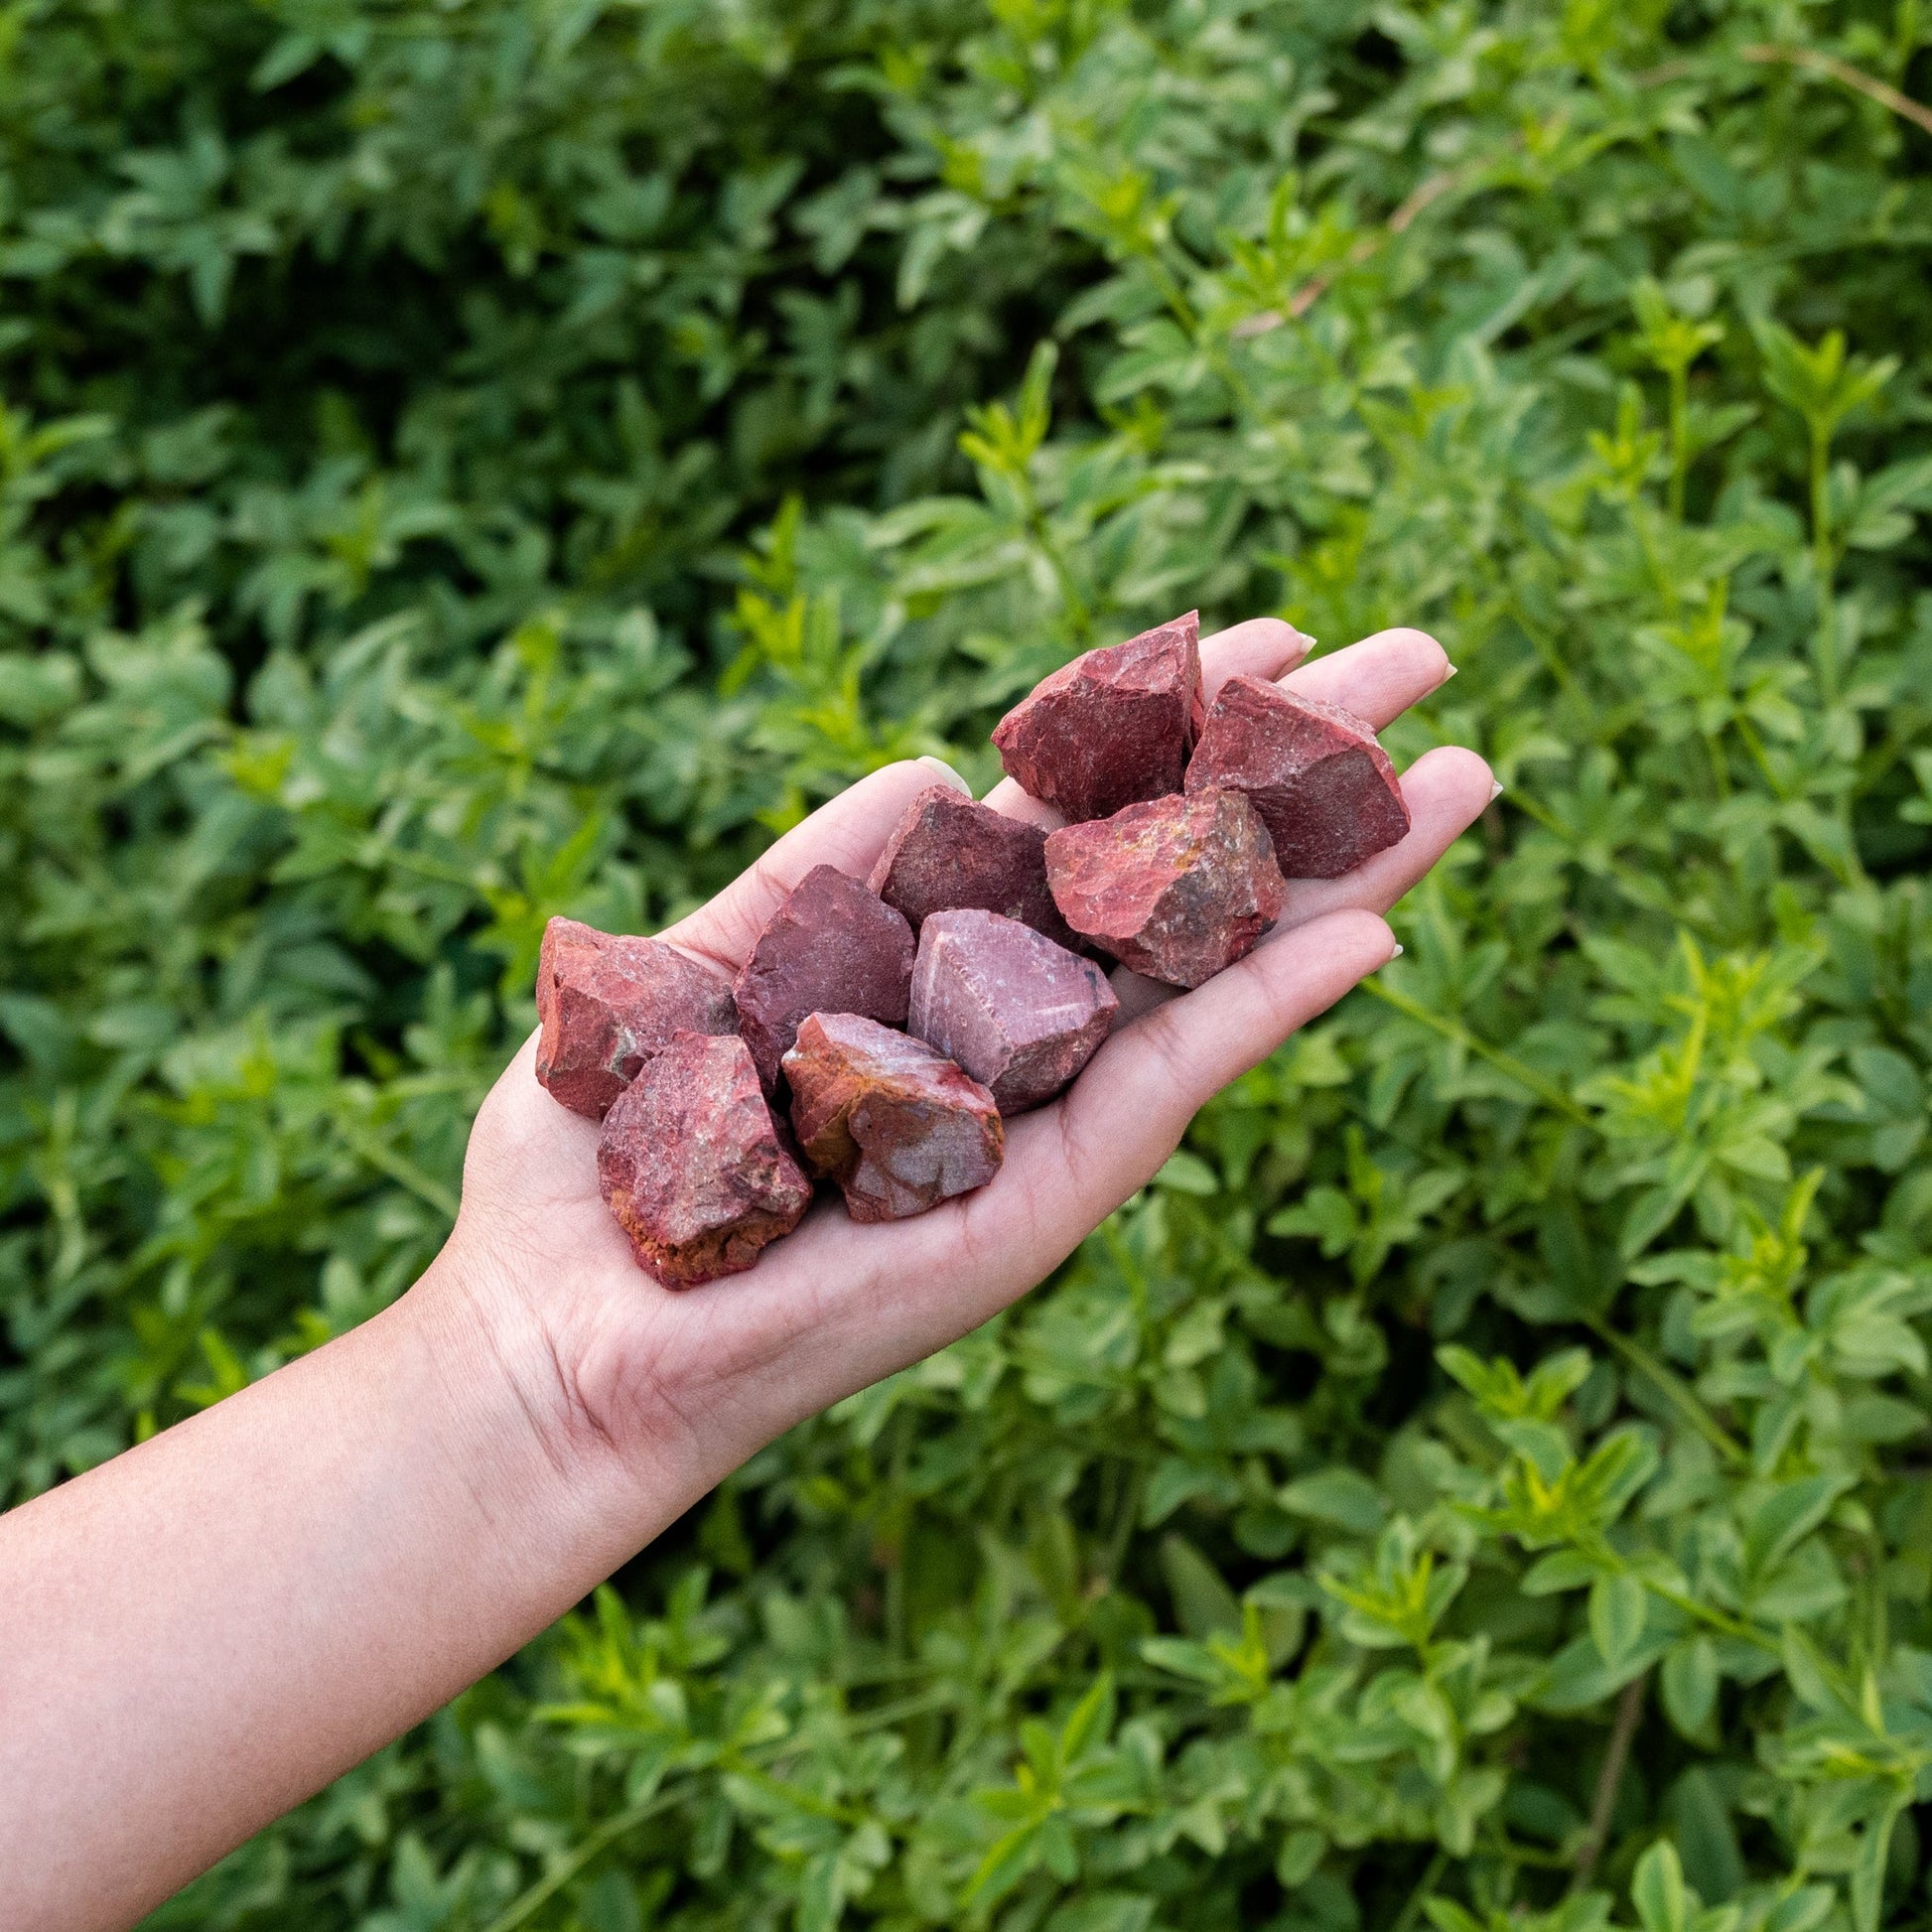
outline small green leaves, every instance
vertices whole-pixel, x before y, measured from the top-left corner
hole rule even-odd
[[[1439,813],[1468,745],[1508,787],[1393,910],[1405,956],[1210,1102],[1150,1184],[1036,1291],[952,1347],[793,1430],[531,1653],[276,1826],[155,1919],[157,1932],[1149,1931],[1255,1924],[1303,1932],[1903,1932],[1924,1916],[1931,1662],[1932,1135],[1932,557],[1921,5],[1252,5],[1247,1],[151,0],[9,11],[0,411],[0,1504],[41,1491],[376,1314],[430,1264],[456,1211],[469,1121],[529,1026],[531,951],[550,912],[651,931],[707,897],[853,778],[929,752],[991,788],[993,720],[1069,656],[1198,604],[1206,627],[1281,616],[1337,648],[1416,625],[1461,667],[1385,732]],[[1438,659],[1412,636],[1379,651],[1426,684]]]
[[[1810,347],[1778,323],[1766,321],[1757,328],[1756,339],[1763,359],[1765,385],[1772,395],[1802,416],[1815,439],[1828,443],[1848,416],[1879,394],[1899,368],[1897,357],[1865,358],[1848,354],[1844,332],[1832,329]]]

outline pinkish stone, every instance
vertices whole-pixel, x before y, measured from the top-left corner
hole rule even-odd
[[[976,802],[949,785],[934,785],[914,799],[893,833],[869,880],[871,890],[905,916],[916,935],[929,914],[964,907],[979,908],[1019,920],[1068,947],[1077,943],[1054,903],[1044,876],[1044,830]]]
[[[1050,835],[1045,846],[1048,875],[1056,901],[1072,926],[1132,970],[1180,987],[1195,987],[1252,950],[1265,926],[1280,914],[1285,898],[1285,885],[1272,856],[1268,834],[1253,806],[1239,791],[1211,790],[1131,805],[1102,822],[1066,826]]]
[[[1067,950],[1027,925],[985,910],[934,912],[922,927],[911,987],[909,1030],[989,1088],[1003,1115],[1011,1116],[1047,1101],[1073,1079],[1107,1036],[1120,1003],[1098,965]]]
[[[608,934],[569,918],[555,917],[546,924],[537,971],[536,1000],[541,1027],[535,1069],[539,1080],[561,1104],[592,1119],[602,1119],[621,1091],[678,1031],[725,1035],[737,1028],[732,992],[724,981],[672,947],[655,939]]]
[[[861,883],[826,865],[808,872],[762,931],[734,984],[740,1026],[767,1091],[775,1090],[782,1061],[804,1017],[815,1012],[853,1013],[896,1026],[906,1020],[914,942],[908,921]]]
[[[918,1040],[858,1015],[816,1012],[804,1021],[782,1064],[792,1092],[792,1120],[805,1160],[814,1173],[837,1180],[855,1222],[878,1222],[910,1216],[991,1180],[1003,1159],[1004,1128],[992,1095],[950,1060]]]
[[[1090,651],[1048,676],[1003,719],[992,735],[1008,772],[1034,797],[1054,805],[1071,823],[1104,818],[1132,802],[1178,792],[1202,717],[1197,613],[1189,614],[1115,646]]]
[[[792,1230],[810,1203],[811,1188],[761,1091],[750,1050],[742,1038],[679,1033],[622,1092],[606,1117],[598,1152],[599,1189],[627,1236],[639,1264],[669,1288],[691,1286],[751,1268],[763,1246]]]
[[[1300,697],[1274,683],[1238,675],[1224,683],[1211,708],[1185,777],[1189,794],[1211,787],[1239,790],[1250,798],[1267,826],[1281,872],[1290,879],[1327,879],[1341,876],[1405,837],[1412,822],[1392,765],[1367,723],[1339,706]]]

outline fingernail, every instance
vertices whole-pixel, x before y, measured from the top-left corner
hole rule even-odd
[[[1443,682],[1446,683],[1458,673],[1458,667],[1451,662],[1448,667]]]
[[[934,756],[927,755],[921,757],[917,761],[930,767],[940,775],[942,779],[970,797],[972,793],[972,786],[957,770],[944,760]]]
[[[1499,780],[1494,780],[1490,794],[1490,802],[1492,802],[1504,792],[1504,784]]]
[[[1400,957],[1404,954],[1405,949],[1400,943],[1396,943],[1389,957],[1391,960]]]

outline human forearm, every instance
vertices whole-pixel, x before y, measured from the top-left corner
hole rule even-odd
[[[623,1470],[592,1449],[579,1455],[543,1402],[540,1375],[448,1258],[397,1306],[362,1327],[56,1492],[0,1518],[0,1869],[9,1873],[5,1921],[47,1932],[124,1925],[269,1820],[425,1716],[526,1641],[692,1500],[676,1470]]]

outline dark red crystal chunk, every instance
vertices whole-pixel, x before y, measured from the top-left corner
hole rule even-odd
[[[762,931],[734,986],[740,1026],[767,1091],[775,1090],[782,1060],[805,1017],[815,1012],[855,1013],[894,1026],[906,1021],[914,940],[907,920],[859,882],[826,865],[808,872]]]
[[[537,1077],[561,1104],[594,1120],[601,1119],[646,1061],[662,1049],[679,1031],[721,1035],[736,1031],[736,1012],[729,984],[672,947],[655,939],[609,934],[574,920],[557,916],[545,928],[537,971],[536,1000],[541,1027],[535,1069]]]
[[[992,735],[1008,772],[1034,797],[1055,806],[1071,823],[1103,818],[1131,803],[1178,791],[1203,717],[1197,613],[1189,614],[1115,646],[1090,651],[1048,676],[1003,719]]]
[[[1004,1128],[992,1094],[949,1059],[921,1041],[858,1015],[820,1012],[805,1019],[783,1066],[792,1094],[792,1120],[805,1160],[814,1173],[838,1181],[854,1221],[876,1222],[908,1217],[987,1182],[998,1172],[1004,1153]]]
[[[749,1048],[741,1038],[680,1033],[623,1091],[606,1117],[598,1152],[599,1189],[627,1235],[638,1263],[668,1287],[688,1287],[751,1268],[764,1246],[793,1229],[809,1204],[812,1190],[763,1095]]]
[[[1237,791],[1211,790],[1131,805],[1106,820],[1066,827],[1049,835],[1046,848],[1049,883],[1068,923],[1124,965],[1153,978],[1191,989],[1249,952],[1285,903],[1285,885],[1272,856],[1268,834],[1253,806]]]
[[[1392,765],[1369,725],[1340,706],[1300,697],[1278,685],[1248,676],[1235,676],[1217,693],[1185,776],[1189,794],[1212,788],[1238,790],[1250,798],[1268,828],[1277,863],[1286,878],[1327,879],[1341,876],[1406,837],[1412,821]]]

